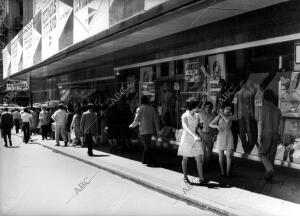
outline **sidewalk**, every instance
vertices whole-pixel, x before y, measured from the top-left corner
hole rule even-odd
[[[87,148],[73,147],[57,147],[54,140],[41,140],[41,136],[32,136],[34,142],[60,153],[113,173],[155,190],[197,206],[211,210],[224,215],[265,215],[263,216],[272,215],[280,216],[287,215],[299,215],[300,209],[300,198],[300,172],[292,169],[277,167],[275,179],[270,183],[266,183],[263,179],[263,170],[260,163],[242,159],[234,159],[233,179],[221,178],[218,173],[218,165],[217,158],[214,157],[212,170],[205,173],[205,175],[210,181],[207,185],[203,186],[193,185],[186,185],[183,181],[183,176],[180,170],[180,158],[174,154],[159,152],[157,159],[161,167],[150,168],[137,161],[141,155],[139,150],[135,153],[122,154],[122,157],[108,153],[108,147],[102,145],[100,150],[94,150],[94,157],[87,157]],[[195,163],[190,160],[190,171],[195,170]],[[189,177],[195,182],[198,178]],[[196,176],[194,171],[189,174]]]

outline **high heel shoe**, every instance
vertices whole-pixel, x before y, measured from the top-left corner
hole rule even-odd
[[[184,177],[184,183],[189,184],[191,183],[188,178],[189,177]]]

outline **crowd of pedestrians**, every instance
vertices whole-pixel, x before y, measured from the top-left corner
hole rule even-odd
[[[40,109],[32,108],[25,108],[21,111],[16,109],[10,113],[6,107],[2,112],[0,126],[2,130],[2,136],[5,142],[5,147],[12,146],[11,135],[11,131],[14,126],[18,135],[21,126],[23,133],[23,139],[24,143],[29,143],[31,134],[41,134],[42,140],[53,139],[55,134],[56,146],[60,146],[60,141],[64,141],[64,146],[78,146],[87,147],[89,156],[93,156],[93,147],[98,141],[98,134],[106,138],[111,147],[110,152],[132,152],[131,142],[132,129],[139,125],[139,131],[140,139],[144,149],[142,157],[142,163],[152,167],[157,165],[151,142],[153,135],[160,136],[160,121],[157,110],[149,102],[147,96],[141,96],[141,105],[134,110],[130,107],[127,96],[123,95],[118,101],[113,103],[109,100],[105,101],[101,106],[96,107],[91,102],[84,105],[77,104],[75,107],[69,103],[66,107],[60,103],[57,108],[50,108],[44,105]],[[181,117],[181,121],[183,130],[177,154],[182,157],[182,167],[184,178],[184,182],[190,183],[187,173],[188,165],[188,159],[192,157],[196,160],[200,184],[204,184],[205,180],[203,170],[203,166],[210,168],[214,142],[219,155],[220,175],[231,177],[231,159],[235,150],[235,137],[234,122],[236,118],[233,111],[233,104],[225,100],[216,105],[217,109],[214,109],[213,104],[208,101],[201,103],[193,97],[187,99],[186,104],[186,110]],[[258,147],[259,155],[266,170],[265,179],[271,181],[274,171],[273,167],[277,144],[281,130],[281,116],[280,111],[273,102],[274,94],[270,89],[263,92],[263,104],[260,110],[262,118],[260,120],[261,127],[257,133],[261,135],[259,138]]]

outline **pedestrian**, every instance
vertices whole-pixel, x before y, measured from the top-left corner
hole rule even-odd
[[[199,178],[199,183],[201,186],[204,182],[203,170],[202,165],[203,161],[203,145],[200,137],[196,133],[196,128],[199,121],[199,117],[197,113],[198,107],[199,102],[193,97],[191,97],[186,100],[186,106],[187,110],[182,114],[181,118],[183,130],[177,154],[180,156],[183,156],[182,163],[182,168],[184,176],[184,182],[189,184],[191,183],[188,178],[187,171],[187,167],[189,157],[194,157],[196,161]]]
[[[154,133],[154,124],[155,126],[156,132],[158,135],[159,131],[159,120],[158,115],[154,107],[148,104],[148,97],[144,94],[141,99],[141,105],[136,111],[135,117],[133,123],[128,127],[133,128],[139,125],[139,130],[141,138],[141,142],[143,143],[144,147],[143,155],[142,159],[142,163],[147,165],[148,166],[152,167],[156,165],[151,145],[151,139]]]
[[[30,129],[32,122],[32,116],[29,112],[29,109],[28,108],[24,108],[24,112],[21,114],[22,124],[22,129],[24,134],[23,139],[26,145],[29,142],[30,138]]]
[[[202,161],[209,167],[210,165],[213,148],[214,143],[213,139],[213,135],[212,130],[209,126],[210,122],[215,118],[215,114],[212,112],[213,108],[213,104],[211,102],[207,101],[208,102],[205,102],[203,109],[202,108],[199,112],[199,124],[200,122],[199,129],[201,130],[198,130],[203,143],[204,159],[206,160]]]
[[[109,106],[111,107],[107,109],[104,114],[104,121],[105,131],[107,135],[108,142],[111,147],[110,152],[113,153],[114,153],[118,152],[118,148],[117,150],[118,144],[119,133],[118,135],[119,128],[118,125],[119,121],[118,120],[117,109],[117,105],[116,103]]]
[[[17,135],[19,132],[21,121],[21,115],[18,109],[16,109],[13,113],[13,119],[16,132]]]
[[[263,94],[263,102],[261,120],[261,127],[259,133],[261,136],[259,142],[259,146],[258,150],[259,156],[264,166],[266,171],[265,176],[265,180],[268,181],[272,180],[274,172],[274,162],[277,150],[277,146],[280,142],[280,136],[283,126],[282,118],[280,109],[275,105],[275,96],[273,90],[267,89]]]
[[[31,110],[32,120],[31,130],[34,135],[36,135],[38,131],[37,131],[39,120],[39,116],[37,111],[36,108],[33,107]]]
[[[42,140],[47,139],[48,130],[48,126],[50,122],[50,115],[48,111],[47,110],[47,106],[45,105],[42,106],[42,110],[39,114],[39,118],[42,132]]]
[[[1,116],[1,123],[0,127],[2,131],[3,138],[5,143],[5,147],[8,147],[7,142],[7,138],[8,138],[10,145],[11,146],[12,146],[11,135],[11,131],[13,127],[14,123],[13,120],[13,116],[12,114],[8,112],[8,108],[6,107],[5,106],[4,111]]]
[[[66,131],[67,136],[69,144],[72,144],[71,133],[71,125],[73,118],[74,114],[74,110],[72,105],[70,104],[68,104],[67,113]]]
[[[76,111],[76,113],[73,118],[71,125],[71,130],[74,130],[75,135],[75,139],[73,140],[73,144],[76,145],[81,144],[83,148],[84,145],[83,140],[83,133],[81,129],[80,128],[80,121],[81,123],[82,114],[81,107],[78,107]]]
[[[60,142],[60,136],[61,136],[65,144],[64,146],[66,147],[67,145],[66,129],[65,129],[67,118],[67,114],[64,108],[64,106],[63,104],[59,104],[58,109],[51,117],[54,120],[55,124],[55,133],[56,145],[54,146],[60,146],[59,140]]]
[[[127,103],[126,96],[127,95],[123,94],[117,105],[117,125],[116,125],[118,129],[118,143],[122,144],[121,145],[121,151],[122,153],[130,151],[130,143],[128,139],[130,132],[130,130],[128,126],[132,121],[131,115],[132,115],[129,104]]]
[[[94,106],[91,102],[87,105],[88,111],[84,112],[81,119],[80,126],[80,127],[83,132],[85,141],[88,148],[88,152],[86,153],[90,156],[93,156],[93,143],[94,137],[97,137],[98,131],[98,121],[97,116],[94,112]]]
[[[218,152],[219,152],[219,160],[221,172],[221,176],[225,176],[224,167],[224,152],[226,151],[226,162],[227,167],[226,172],[227,176],[230,177],[231,175],[230,171],[231,165],[231,159],[233,155],[234,146],[233,135],[231,130],[233,115],[232,117],[231,107],[229,103],[223,103],[221,109],[219,113],[209,125],[211,128],[215,128],[219,130],[216,143]]]

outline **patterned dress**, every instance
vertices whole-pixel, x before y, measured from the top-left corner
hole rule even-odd
[[[188,133],[184,128],[183,131],[180,142],[178,150],[178,155],[188,157],[194,157],[203,154],[203,151],[202,142],[198,141],[195,142],[193,136]],[[198,122],[198,114],[196,114],[193,116],[190,114],[188,110],[181,116],[182,121],[183,123],[183,119],[186,118],[187,118],[188,129],[195,133]]]
[[[221,132],[220,130],[217,137],[216,146],[218,151],[225,150],[232,150],[234,149],[234,145],[232,132],[231,130],[232,120],[228,120],[230,121],[227,123],[225,121],[223,117],[220,117],[219,122],[219,124],[218,124],[221,130]]]

